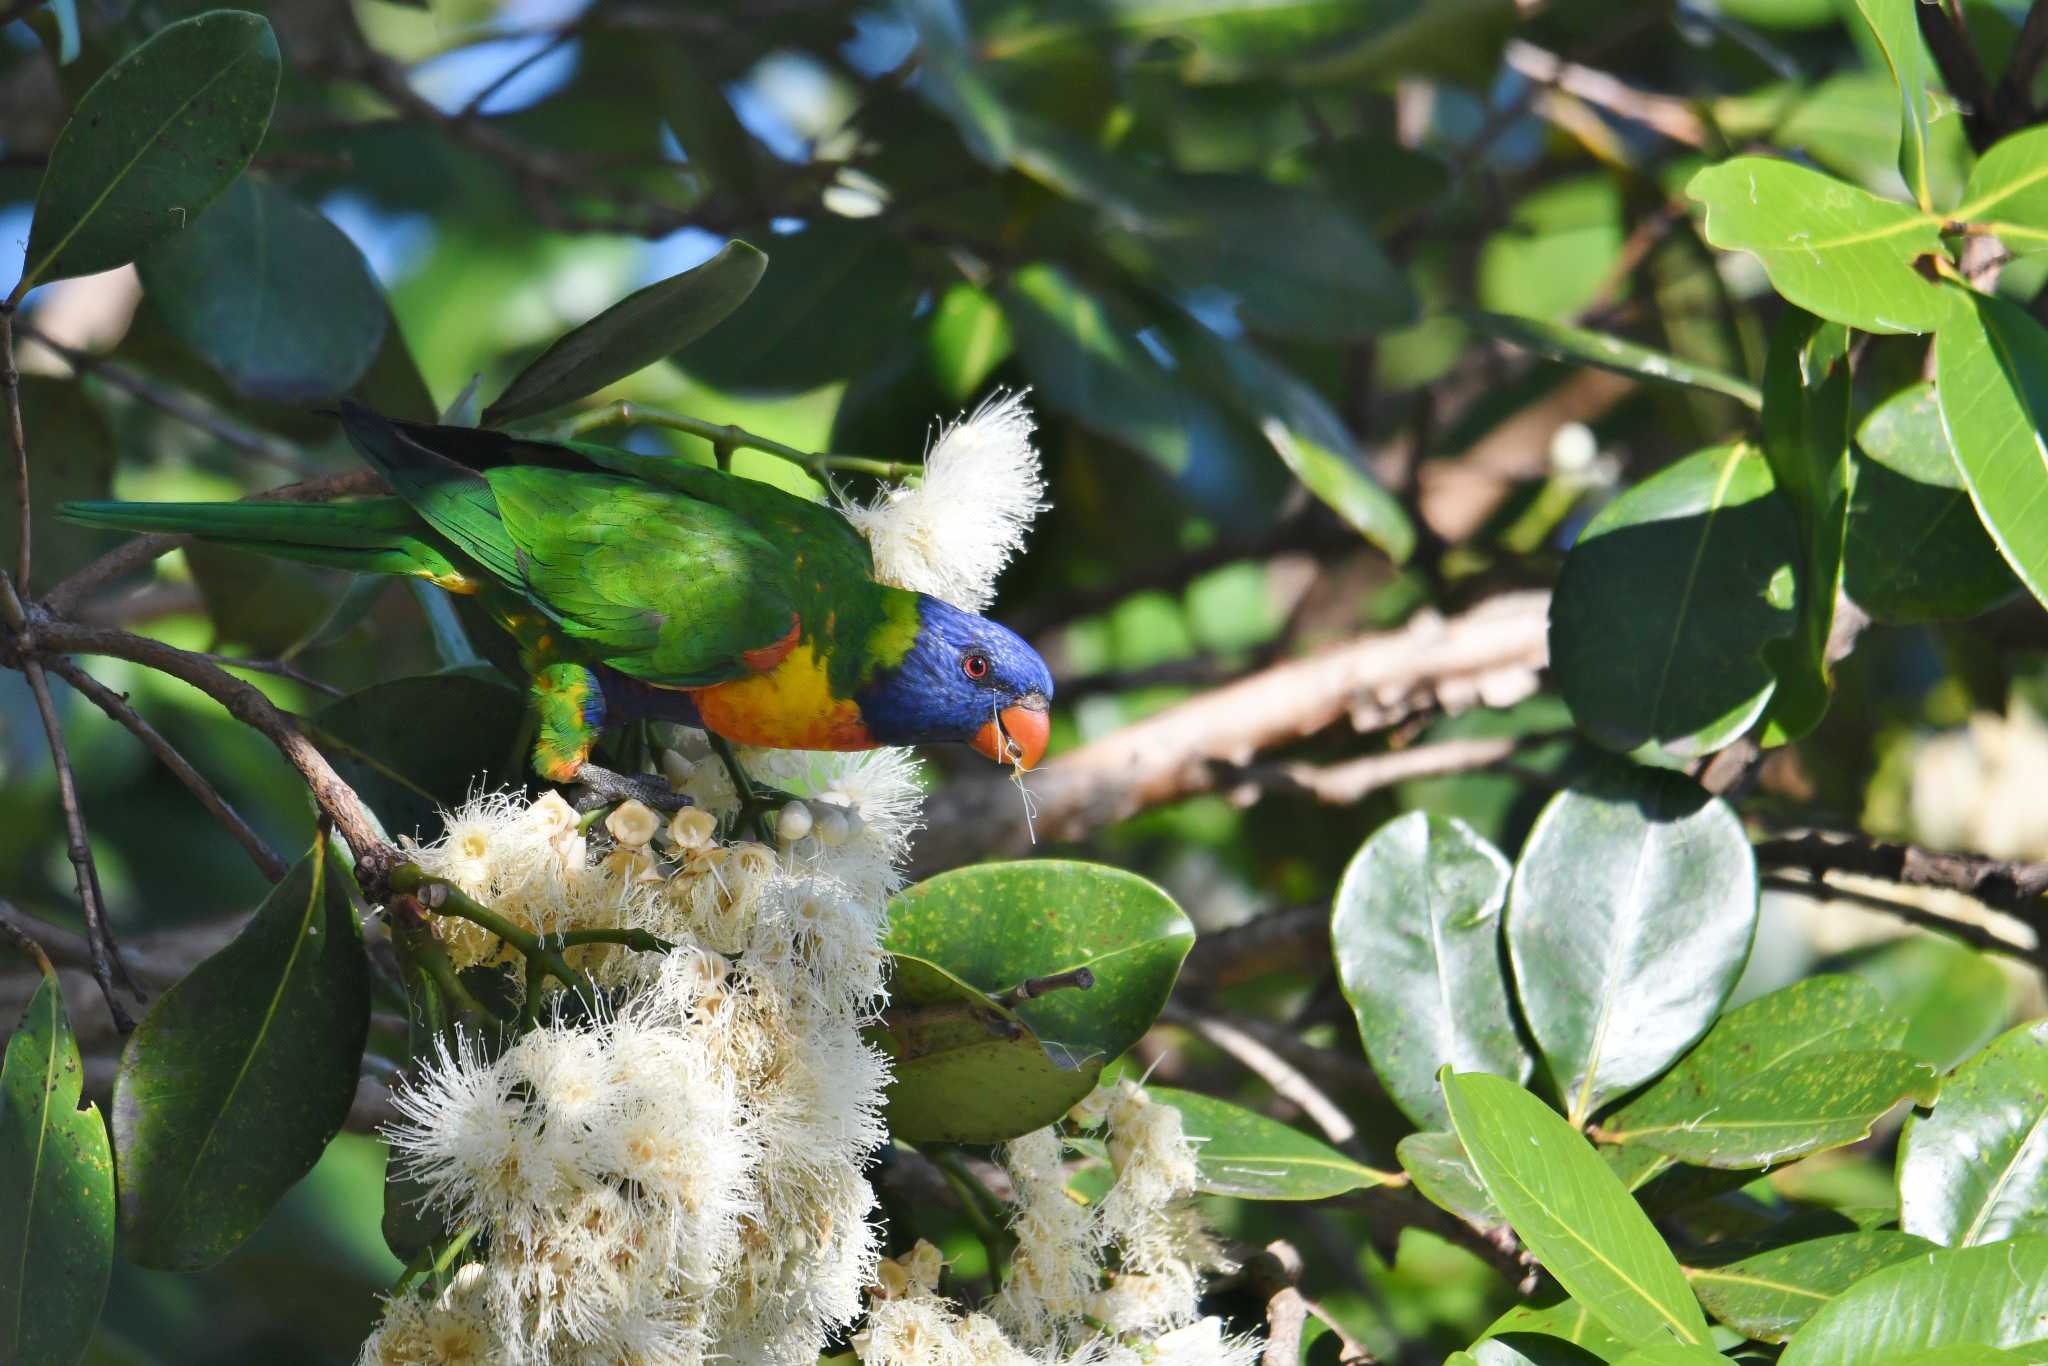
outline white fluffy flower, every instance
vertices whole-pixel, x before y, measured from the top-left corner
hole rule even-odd
[[[844,514],[868,538],[880,582],[929,594],[971,611],[984,611],[994,598],[994,581],[1020,547],[1035,515],[1043,509],[1044,480],[1031,437],[1036,425],[1021,392],[994,394],[965,418],[944,427],[927,453],[921,482],[885,491],[869,504],[841,503]]]

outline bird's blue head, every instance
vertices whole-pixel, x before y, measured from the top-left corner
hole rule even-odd
[[[1054,689],[1050,672],[1040,655],[1016,633],[999,624],[925,594],[914,595],[917,635],[899,660],[885,665],[855,694],[866,728],[876,742],[894,745],[949,741],[966,743],[990,759],[1033,767],[1043,755],[1049,736],[1049,708]]]

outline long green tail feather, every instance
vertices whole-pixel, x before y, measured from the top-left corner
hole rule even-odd
[[[58,511],[65,520],[85,525],[128,531],[185,534],[263,554],[360,572],[417,576],[463,592],[469,577],[435,541],[434,534],[402,498],[383,498],[336,504],[304,504],[280,502],[193,503],[96,501],[63,503]]]

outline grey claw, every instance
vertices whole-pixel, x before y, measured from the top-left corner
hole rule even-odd
[[[693,805],[689,797],[673,790],[664,776],[651,774],[624,775],[586,762],[577,773],[577,785],[581,789],[571,804],[579,811],[586,812],[600,806],[635,799],[656,811],[673,812]]]

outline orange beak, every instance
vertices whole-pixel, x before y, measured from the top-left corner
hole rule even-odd
[[[971,742],[971,748],[997,763],[1017,762],[1024,770],[1034,767],[1043,756],[1049,741],[1049,706],[1034,694],[1031,698],[1002,710],[995,719],[983,725]]]

